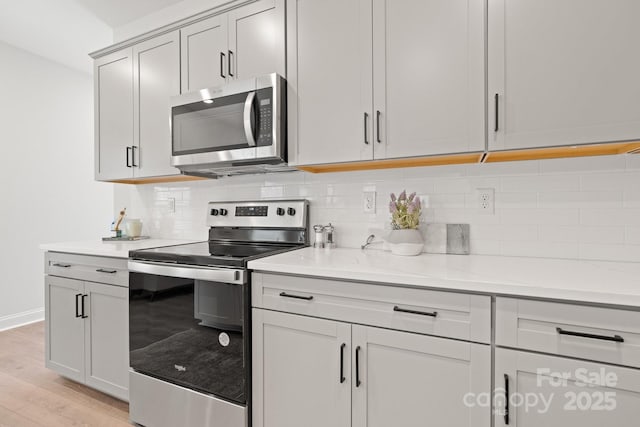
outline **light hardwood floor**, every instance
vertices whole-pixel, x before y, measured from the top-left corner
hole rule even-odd
[[[44,322],[39,322],[11,330],[0,332],[0,427],[44,427],[95,426],[104,427],[131,426],[128,421],[128,404],[62,377],[44,367]]]

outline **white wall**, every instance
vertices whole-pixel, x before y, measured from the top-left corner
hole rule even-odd
[[[95,238],[105,234],[112,219],[113,185],[93,182],[93,99],[92,77],[4,43],[0,41],[0,141],[3,161],[0,170],[0,181],[4,183],[0,188],[0,233],[2,241],[0,248],[0,330],[43,316],[44,296],[43,273],[43,253],[38,247],[41,243]]]
[[[415,191],[428,200],[423,220],[427,222],[471,224],[471,252],[478,254],[640,262],[640,155],[616,156],[474,165],[447,166],[313,175],[304,172],[236,177],[190,183],[131,186],[117,186],[115,193],[116,208],[126,207],[131,217],[141,217],[145,224],[145,232],[157,237],[201,239],[206,240],[206,205],[207,201],[303,197],[311,200],[311,223],[335,224],[339,246],[359,247],[371,231],[389,228],[388,197],[389,192]],[[496,190],[496,209],[494,215],[485,215],[478,212],[475,188],[491,187]],[[363,214],[362,190],[376,188],[378,208],[376,214]],[[176,213],[168,213],[168,198],[176,198]]]
[[[88,53],[107,46],[113,42],[113,30],[75,0],[0,0],[0,40],[48,59],[88,73],[92,72],[92,61]]]

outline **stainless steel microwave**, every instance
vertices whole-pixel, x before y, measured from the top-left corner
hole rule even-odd
[[[219,87],[209,88],[177,96],[171,98],[172,165],[181,170],[183,174],[209,176],[262,172],[273,170],[286,169],[286,81],[275,73],[251,79],[232,82]]]

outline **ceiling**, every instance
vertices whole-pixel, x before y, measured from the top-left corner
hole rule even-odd
[[[91,74],[93,62],[87,53],[110,46],[114,41],[114,28],[127,24],[149,14],[181,2],[183,0],[0,0],[0,42],[4,42],[74,69]]]
[[[91,12],[99,19],[111,27],[114,28],[121,26],[148,14],[179,2],[182,0],[84,0],[74,0],[78,3],[86,8]]]

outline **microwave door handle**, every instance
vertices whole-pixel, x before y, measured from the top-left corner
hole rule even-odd
[[[254,130],[251,121],[253,111],[253,107],[256,94],[254,90],[247,95],[244,107],[244,129],[246,138],[249,146],[255,147],[256,145]]]

